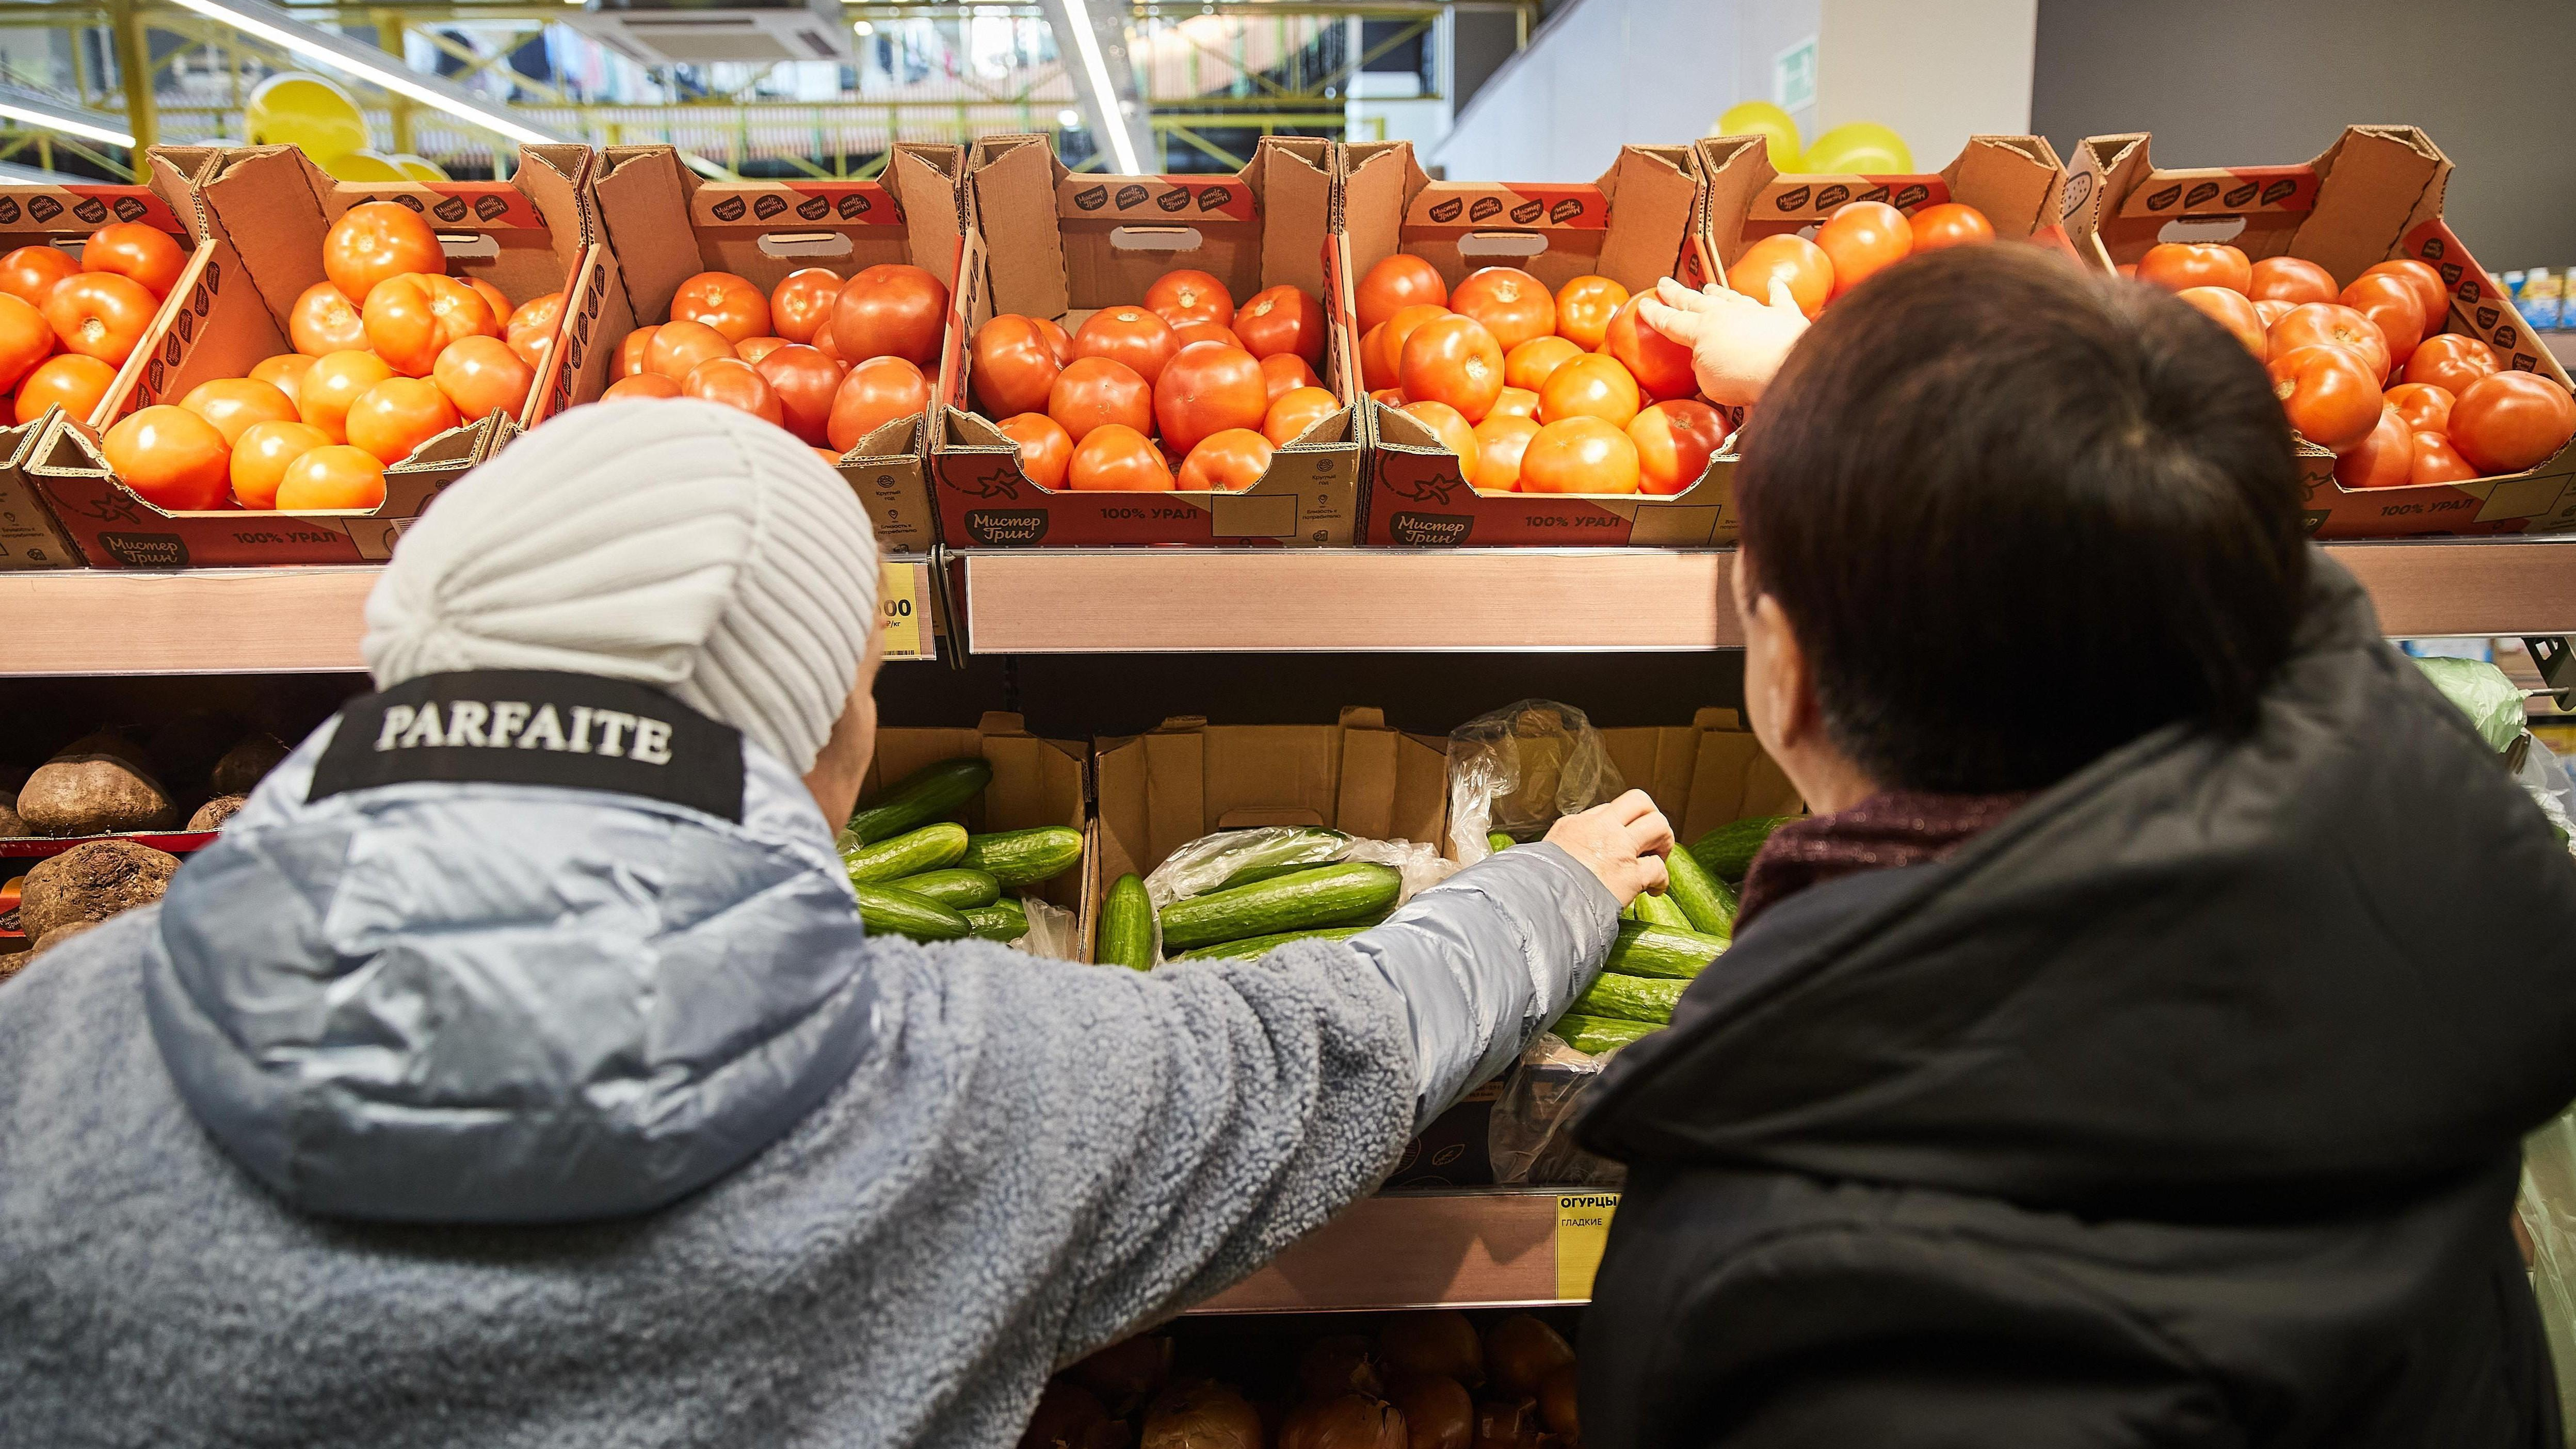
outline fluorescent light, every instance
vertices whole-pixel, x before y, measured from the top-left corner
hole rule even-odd
[[[453,117],[527,144],[566,143],[572,139],[528,125],[502,110],[490,107],[460,88],[387,64],[395,58],[294,20],[284,10],[260,0],[174,0],[180,6],[350,76],[404,96]]]
[[[1119,174],[1141,174],[1142,168],[1124,115],[1108,74],[1084,0],[1063,0],[1073,41],[1102,120]],[[196,0],[178,0],[189,5]]]
[[[14,89],[0,92],[0,116],[28,125],[130,149],[135,145],[135,138],[129,133],[103,123],[105,118],[69,107],[57,105]]]
[[[865,20],[861,20],[854,23],[854,32],[860,36],[870,36],[874,34],[875,28],[872,22]]]
[[[1078,109],[1066,108],[1059,111],[1056,119],[1060,127],[1067,129],[1079,129],[1083,123],[1083,119]]]

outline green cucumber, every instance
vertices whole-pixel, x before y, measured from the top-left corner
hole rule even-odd
[[[1736,901],[1734,892],[1713,875],[1689,849],[1670,851],[1666,862],[1670,882],[1667,893],[1686,919],[1679,923],[1700,933],[1720,937],[1731,937]]]
[[[1595,1055],[1602,1054],[1640,1039],[1660,1028],[1653,1024],[1570,1013],[1560,1018],[1549,1030],[1576,1050]]]
[[[1082,831],[1068,826],[1048,826],[1014,831],[971,835],[960,865],[986,873],[1005,888],[1037,884],[1052,879],[1080,863],[1083,847]]]
[[[1741,883],[1752,860],[1775,829],[1796,817],[1750,817],[1729,823],[1707,833],[1688,848],[1710,874],[1723,881]]]
[[[992,905],[1000,897],[1000,886],[994,877],[980,870],[952,867],[898,878],[890,883],[892,888],[917,894],[959,911]]]
[[[1233,870],[1214,890],[1223,890],[1279,876],[1274,867],[1306,868],[1338,861],[1347,850],[1351,838],[1340,831],[1316,827],[1272,827],[1272,836],[1259,845],[1226,850],[1224,858]]]
[[[1155,961],[1154,910],[1141,877],[1131,873],[1119,877],[1104,899],[1097,926],[1098,945],[1094,956],[1098,964],[1123,966],[1136,970],[1150,970]]]
[[[1017,899],[1004,897],[989,905],[964,909],[960,913],[969,923],[972,934],[980,938],[1006,943],[1016,941],[1027,935],[1030,927],[1025,909]]]
[[[843,850],[841,854],[849,879],[855,883],[888,882],[953,865],[966,853],[968,834],[962,826],[943,822],[863,846]]]
[[[1685,979],[1694,977],[1729,946],[1724,938],[1669,927],[1634,922],[1622,924],[1606,961],[1606,969],[1627,975]]]
[[[1373,864],[1346,863],[1319,867],[1275,879],[1226,889],[1169,904],[1161,912],[1162,936],[1167,949],[1184,950],[1248,937],[1350,923],[1392,907],[1401,891],[1401,873],[1393,867]]]
[[[1301,940],[1345,940],[1365,930],[1365,926],[1354,925],[1277,933],[1239,939],[1182,953],[1172,959],[1176,961],[1235,960],[1254,960],[1285,944]]]
[[[1302,872],[1315,868],[1312,863],[1255,866],[1240,870],[1229,876],[1218,888],[1226,889],[1260,882]]]
[[[943,761],[922,768],[880,793],[875,801],[852,814],[844,832],[863,845],[887,839],[932,822],[947,819],[976,797],[992,778],[991,764],[977,756]]]
[[[1498,853],[1510,848],[1517,843],[1507,834],[1498,832],[1489,832],[1487,844],[1491,852]]]
[[[1569,1009],[1579,1015],[1663,1024],[1669,1022],[1675,1006],[1689,981],[1640,977],[1604,972]]]
[[[885,885],[863,884],[854,887],[862,920],[871,933],[896,934],[927,942],[955,939],[971,934],[971,925],[962,914],[926,897]]]
[[[1636,900],[1632,900],[1629,904],[1621,908],[1619,915],[1619,919],[1624,922],[1637,922],[1641,920],[1639,908]]]
[[[1693,929],[1693,923],[1678,903],[1668,895],[1642,892],[1634,899],[1635,914],[1632,918],[1644,924],[1666,926],[1686,930]]]

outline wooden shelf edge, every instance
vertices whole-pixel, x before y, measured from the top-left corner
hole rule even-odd
[[[1590,1235],[1592,1259],[1566,1265],[1581,1287],[1561,1276],[1560,1241],[1566,1241],[1576,1258],[1584,1251],[1582,1229],[1560,1230],[1563,1200],[1615,1201],[1615,1195],[1580,1189],[1493,1189],[1393,1194],[1365,1199],[1280,1254],[1269,1266],[1187,1311],[1193,1314],[1366,1311],[1430,1307],[1522,1307],[1580,1303],[1588,1297],[1591,1261],[1597,1260],[1599,1232]]]

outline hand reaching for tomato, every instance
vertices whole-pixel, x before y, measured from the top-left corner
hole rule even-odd
[[[1786,278],[1773,278],[1767,303],[1715,284],[1697,292],[1668,277],[1658,282],[1653,296],[1639,300],[1639,317],[1658,333],[1691,349],[1693,369],[1701,391],[1713,402],[1741,406],[1756,403],[1789,352],[1810,325]]]

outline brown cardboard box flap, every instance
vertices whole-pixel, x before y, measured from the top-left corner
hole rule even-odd
[[[1690,726],[1603,729],[1604,745],[1628,786],[1646,790],[1673,825],[1678,840],[1685,844],[1717,827],[1741,818],[1803,813],[1803,804],[1795,789],[1749,731],[1737,727],[1733,710],[1714,708],[1697,711]]]

